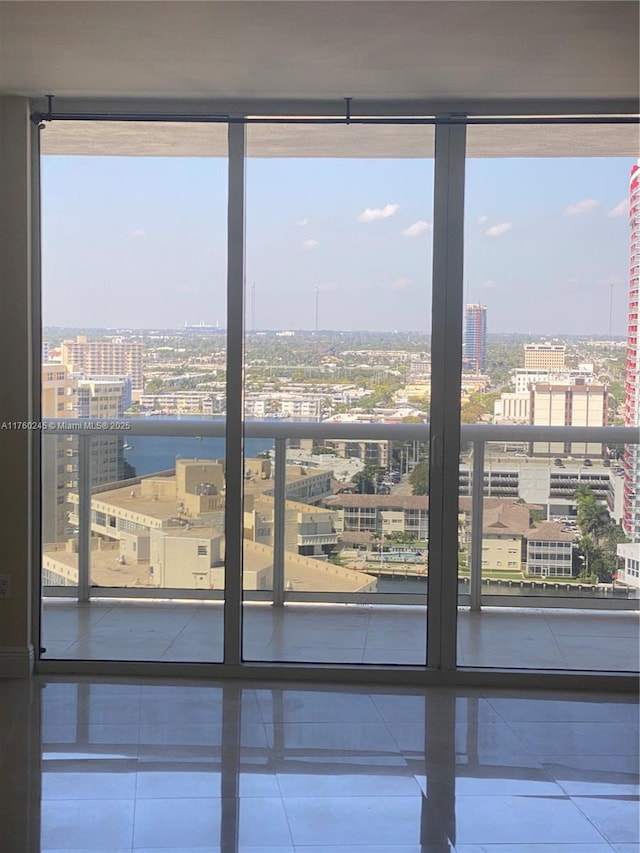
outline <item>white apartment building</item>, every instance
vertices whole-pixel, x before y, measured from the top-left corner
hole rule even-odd
[[[154,394],[150,393],[141,394],[139,398],[140,408],[145,411],[161,412],[165,414],[214,414],[216,397],[211,392],[203,391],[178,391]]]
[[[527,574],[545,577],[571,577],[573,573],[573,566],[574,538],[571,533],[562,531],[559,524],[552,522],[542,522],[525,534],[526,546]]]
[[[528,424],[530,415],[530,393],[526,392],[516,393],[503,393],[494,403],[494,423],[501,423]]]
[[[617,553],[620,563],[617,575],[617,580],[631,587],[640,589],[640,543],[625,543],[617,545]]]
[[[530,390],[530,424],[538,426],[586,426],[599,427],[607,425],[608,411],[608,386],[592,384],[555,385],[538,383]],[[597,443],[536,442],[530,445],[530,452],[534,455],[543,455],[600,456],[602,452],[602,445]]]
[[[261,418],[276,416],[292,420],[319,421],[327,407],[327,398],[326,394],[279,392],[249,392],[245,397],[244,404],[246,417]]]
[[[539,383],[562,384],[574,384],[580,381],[589,382],[593,380],[594,365],[585,363],[572,370],[553,370],[537,368],[516,368],[513,372],[511,380],[516,393],[524,393],[529,391],[532,386]]]

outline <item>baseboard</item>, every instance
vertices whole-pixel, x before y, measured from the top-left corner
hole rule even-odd
[[[33,645],[30,644],[24,647],[20,646],[13,647],[7,646],[0,646],[0,678],[28,678],[33,674],[35,655]]]

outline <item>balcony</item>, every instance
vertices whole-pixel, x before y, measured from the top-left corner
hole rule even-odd
[[[417,424],[307,424],[266,421],[245,423],[245,438],[269,440],[273,446],[273,477],[264,493],[273,506],[272,527],[259,528],[266,544],[244,540],[243,657],[245,661],[424,666],[427,654],[428,562],[424,546],[384,555],[381,525],[359,535],[367,548],[346,565],[336,565],[291,552],[285,521],[301,489],[291,489],[286,466],[287,440],[304,438],[400,442],[404,449],[428,439],[428,426]],[[595,584],[538,572],[527,575],[483,569],[483,514],[495,512],[476,485],[507,476],[496,471],[492,445],[524,446],[530,442],[638,444],[638,429],[463,425],[460,438],[468,453],[469,472],[461,501],[457,617],[458,667],[561,669],[627,672],[638,670],[638,589],[614,584]],[[117,484],[132,500],[120,518],[91,516],[110,487],[91,487],[89,468],[95,432],[72,432],[78,439],[79,487],[72,499],[72,517],[78,529],[64,579],[55,572],[62,559],[57,549],[45,549],[42,633],[45,660],[147,661],[220,663],[223,659],[225,603],[224,561],[207,557],[205,572],[194,571],[189,583],[163,583],[158,572],[148,573],[143,559],[122,564],[116,536],[133,542],[141,524],[133,515],[142,513],[141,478]],[[126,441],[147,437],[224,437],[223,421],[165,421],[144,418],[130,422]],[[200,550],[218,547],[197,518],[183,514],[184,507],[165,526],[177,531],[174,539],[195,539]],[[298,546],[334,545],[337,534],[301,534],[293,538]],[[544,472],[551,482],[554,461],[526,459],[509,457],[509,463]],[[378,499],[387,507],[412,500],[405,474],[396,492]],[[50,420],[44,437],[66,431]],[[593,475],[581,464],[575,482]],[[549,490],[546,509],[551,511],[555,495]],[[156,479],[167,478],[172,472],[163,471]],[[616,474],[604,469],[617,485]]]

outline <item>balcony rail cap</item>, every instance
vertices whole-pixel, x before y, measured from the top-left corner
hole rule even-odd
[[[429,438],[430,424],[398,423],[361,423],[311,422],[276,420],[245,420],[243,433],[249,438],[297,439],[301,438],[371,440],[384,440],[425,441]],[[104,437],[105,432],[110,438],[119,437],[125,439],[135,436],[185,436],[224,437],[226,432],[226,420],[191,418],[154,418],[144,418],[95,420],[91,419],[50,419],[43,421],[43,433],[48,434],[67,434],[90,438]],[[461,424],[460,436],[462,441],[562,442],[567,443],[577,442],[631,444],[640,443],[640,427],[545,426],[496,424]]]

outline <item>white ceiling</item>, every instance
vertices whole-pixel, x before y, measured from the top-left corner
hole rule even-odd
[[[338,99],[353,96],[355,112],[358,99],[595,99],[638,98],[638,3],[507,0],[423,0],[419,2],[358,0],[230,2],[136,2],[51,1],[47,2],[0,2],[0,92],[36,96],[51,92],[58,97],[181,97],[214,99]]]

